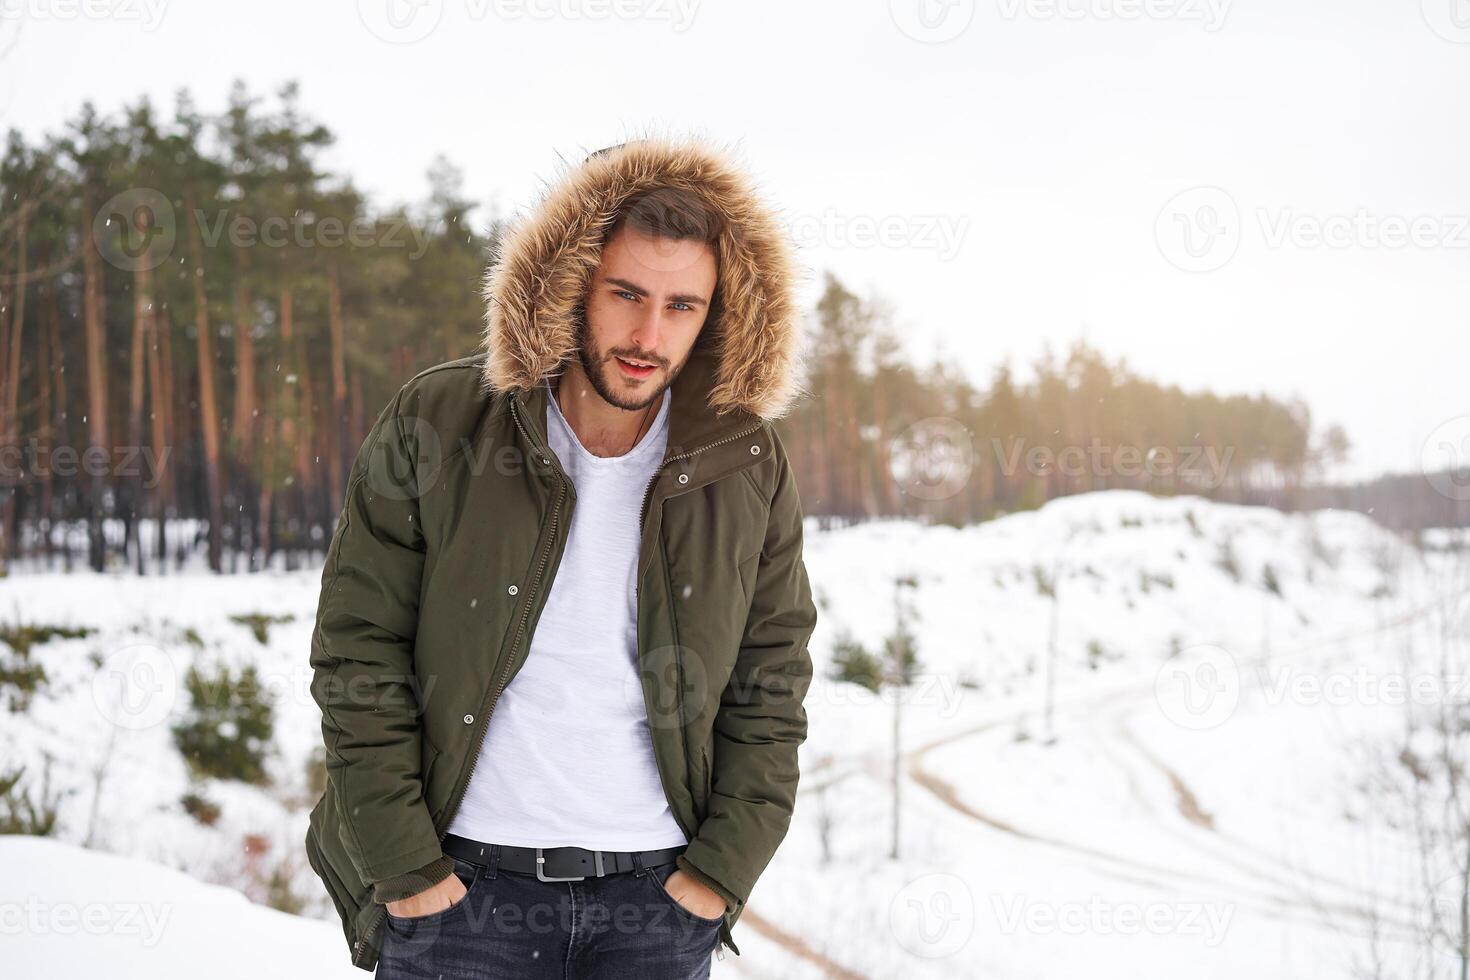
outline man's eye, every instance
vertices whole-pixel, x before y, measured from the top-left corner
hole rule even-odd
[[[671,305],[678,307],[682,307],[681,311],[692,310],[692,308],[688,303],[677,302]]]
[[[623,298],[634,300],[638,298],[636,295],[626,290],[618,290],[615,294]]]

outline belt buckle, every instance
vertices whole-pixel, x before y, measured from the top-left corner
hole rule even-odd
[[[545,861],[542,847],[536,847],[536,875],[539,881],[548,882],[578,881],[585,880],[586,875],[565,877],[545,876],[543,869]],[[605,875],[601,850],[594,850],[595,876],[601,877]]]

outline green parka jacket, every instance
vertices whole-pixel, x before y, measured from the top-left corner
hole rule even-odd
[[[790,826],[798,782],[797,748],[806,737],[805,697],[813,671],[806,644],[818,618],[802,558],[802,511],[787,455],[771,424],[799,392],[790,256],[774,222],[730,163],[707,145],[647,140],[589,157],[507,238],[487,278],[487,352],[427,370],[404,385],[373,424],[351,471],[345,504],[328,551],[310,656],[326,751],[327,789],[310,814],[306,853],[340,915],[354,965],[373,971],[381,949],[386,903],[446,878],[452,865],[439,847],[465,791],[498,698],[523,663],[566,544],[576,491],[546,441],[547,378],[574,352],[576,306],[597,263],[599,228],[627,196],[664,183],[696,188],[729,224],[721,234],[717,302],[689,360],[672,385],[667,453],[645,492],[636,603],[640,676],[658,770],[673,815],[692,841],[677,864],[727,900],[721,943],[739,955],[730,930]]]

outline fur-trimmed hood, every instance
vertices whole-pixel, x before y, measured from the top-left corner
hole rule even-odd
[[[503,237],[484,282],[486,314],[484,383],[492,389],[527,391],[558,372],[576,351],[578,313],[600,261],[602,236],[622,204],[635,195],[662,186],[694,190],[721,219],[717,251],[717,315],[705,324],[695,356],[705,347],[716,357],[704,402],[718,415],[740,409],[770,422],[785,415],[803,390],[799,312],[795,296],[797,268],[786,233],[757,196],[748,177],[720,149],[697,139],[650,138],[632,141],[594,153],[551,185],[538,205]]]

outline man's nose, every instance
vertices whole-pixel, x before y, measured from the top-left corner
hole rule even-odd
[[[656,351],[661,338],[663,310],[650,308],[645,311],[640,311],[641,315],[631,337],[631,342],[641,350],[652,353]]]

